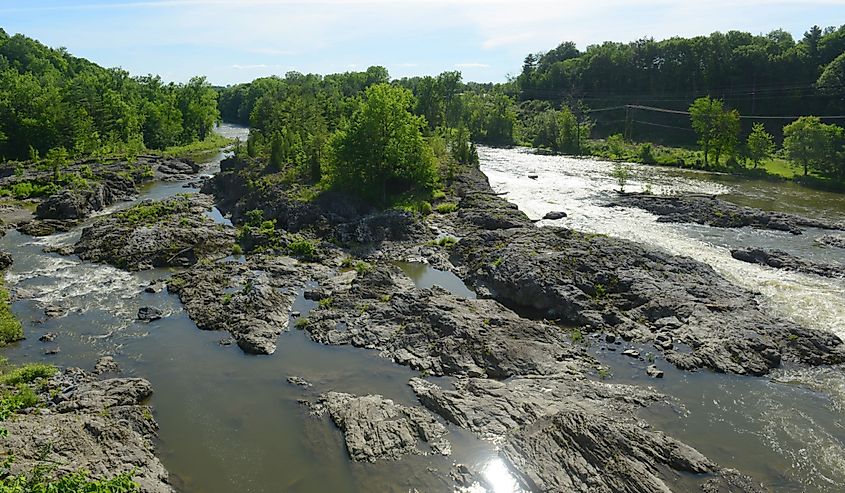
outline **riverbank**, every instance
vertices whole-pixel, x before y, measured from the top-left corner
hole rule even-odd
[[[814,189],[841,193],[845,192],[845,181],[814,175],[803,176],[785,159],[777,156],[762,160],[757,167],[737,165],[731,167],[726,164],[703,166],[703,153],[697,149],[665,146],[659,144],[618,141],[612,142],[608,139],[594,139],[587,142],[588,153],[581,157],[591,157],[614,162],[650,165],[671,168],[729,174],[735,176],[750,179],[778,181],[786,180]]]

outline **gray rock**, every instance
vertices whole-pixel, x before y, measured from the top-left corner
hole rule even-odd
[[[676,196],[664,196],[640,194],[624,194],[617,197],[613,205],[641,208],[659,216],[658,222],[698,223],[718,227],[727,227],[731,228],[749,226],[757,228],[779,230],[801,235],[802,228],[814,228],[836,230],[845,230],[845,224],[806,218],[786,213],[765,211],[760,209],[736,205],[713,196],[698,195]]]
[[[684,491],[678,482],[678,473],[688,474],[702,483],[714,477],[722,479],[727,473],[694,449],[647,426],[636,418],[637,408],[658,400],[662,397],[647,389],[622,385],[614,385],[575,378],[518,377],[505,382],[482,379],[463,379],[456,381],[454,390],[445,390],[433,383],[420,379],[412,379],[411,385],[423,405],[444,418],[485,438],[502,441],[500,454],[527,490],[541,492],[582,491],[606,493],[622,491],[629,492]],[[755,488],[733,490],[755,492]]]
[[[61,352],[61,351],[60,347],[55,347],[51,348],[45,349],[42,352],[43,355],[55,355]]]
[[[176,274],[168,281],[168,289],[179,296],[190,316],[199,328],[206,330],[227,330],[244,352],[259,354],[272,354],[276,348],[276,341],[280,333],[288,329],[289,312],[294,300],[293,292],[315,277],[324,275],[330,270],[318,264],[308,264],[286,257],[251,256],[246,263],[231,261],[195,266],[187,271]]]
[[[522,374],[548,374],[569,371],[578,371],[592,360],[570,342],[567,332],[551,325],[523,319],[494,300],[462,299],[436,286],[430,289],[417,289],[396,267],[378,267],[371,271],[358,275],[353,271],[332,287],[331,305],[318,307],[309,314],[306,329],[314,341],[335,345],[346,344],[380,350],[380,354],[398,363],[434,375],[460,375],[502,378]]]
[[[656,365],[650,365],[646,368],[646,372],[649,377],[656,378],[663,378],[664,376],[664,372],[656,367]]]
[[[10,267],[13,263],[13,258],[11,254],[7,252],[0,251],[0,271],[4,271]]]
[[[0,440],[3,450],[14,454],[15,459],[11,464],[11,474],[28,474],[34,466],[45,461],[56,466],[56,474],[65,474],[72,471],[87,470],[96,478],[107,478],[130,472],[143,493],[172,493],[167,471],[154,454],[153,441],[157,426],[148,407],[141,402],[152,393],[150,383],[140,379],[114,379],[98,381],[91,375],[77,369],[66,369],[50,379],[45,386],[37,390],[45,405],[38,413],[19,413],[14,419],[3,422],[7,432]]]
[[[845,265],[841,264],[824,263],[820,263],[802,259],[779,250],[765,250],[757,248],[747,248],[743,249],[734,249],[730,251],[733,258],[744,262],[753,263],[764,265],[774,268],[834,278],[841,278],[845,277]]]
[[[49,332],[40,336],[38,340],[41,342],[52,342],[57,338],[57,334],[53,332]]]
[[[308,388],[312,386],[312,384],[306,380],[300,377],[296,376],[288,376],[287,380],[290,384],[301,387]]]
[[[655,346],[661,349],[666,350],[672,349],[674,346],[672,339],[669,335],[665,334],[657,334],[654,341]]]
[[[103,356],[98,359],[95,366],[94,374],[100,375],[106,373],[117,373],[120,371],[117,364],[112,356]]]
[[[550,212],[544,215],[542,219],[549,220],[557,220],[568,217],[567,213],[560,211],[556,211],[558,212]]]
[[[67,313],[67,309],[63,307],[55,305],[49,305],[44,308],[45,317],[50,318],[58,318],[63,316]]]
[[[634,358],[636,359],[640,357],[640,353],[638,350],[634,349],[625,349],[621,354],[628,357]]]
[[[84,229],[74,251],[83,260],[106,263],[129,270],[141,270],[156,267],[193,265],[201,260],[223,258],[231,253],[235,235],[234,229],[217,224],[203,213],[211,208],[211,201],[209,197],[194,194],[189,196],[178,196],[158,202],[146,202],[125,211],[115,213],[99,219],[92,225]]]
[[[845,234],[840,234],[836,235],[825,235],[820,237],[816,239],[816,242],[822,245],[834,247],[841,248],[845,249]]]
[[[328,412],[333,422],[343,432],[350,458],[355,461],[395,460],[409,454],[425,454],[429,452],[448,456],[451,452],[451,445],[445,437],[449,431],[424,409],[400,405],[379,395],[355,396],[343,393],[329,392],[321,396],[319,401],[311,406],[314,414],[320,416]],[[427,450],[421,448],[423,443],[427,444]]]
[[[839,337],[827,332],[807,329],[761,308],[755,294],[731,284],[705,264],[687,258],[673,256],[636,243],[554,227],[535,228],[526,217],[526,227],[473,232],[452,248],[453,258],[466,272],[465,279],[476,288],[487,289],[495,299],[528,315],[560,320],[564,324],[596,332],[612,332],[627,340],[652,343],[658,333],[670,331],[673,344],[691,348],[694,358],[674,359],[687,368],[697,365],[723,372],[759,375],[766,374],[785,360],[815,365],[845,363],[845,345]]]
[[[163,313],[160,309],[153,307],[146,306],[148,307],[143,307],[138,310],[137,319],[142,321],[146,321],[148,322],[158,320],[163,317]]]

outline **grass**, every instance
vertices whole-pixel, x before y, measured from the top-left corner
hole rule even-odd
[[[149,204],[139,204],[115,215],[127,221],[133,225],[145,225],[152,224],[167,216],[188,211],[188,201],[175,199],[162,202],[156,202]]]
[[[211,132],[205,140],[191,143],[186,145],[170,147],[160,152],[160,154],[167,157],[184,158],[189,158],[197,161],[201,161],[217,153],[220,149],[233,143],[234,139],[228,138],[216,133]]]
[[[341,269],[354,270],[359,274],[363,274],[373,271],[373,265],[365,261],[357,261],[350,257],[346,257],[343,261],[341,265]]]
[[[450,236],[445,236],[437,240],[434,240],[429,243],[432,246],[437,246],[445,248],[450,248],[455,245],[459,241],[455,238]]]
[[[447,203],[442,203],[436,206],[435,209],[438,213],[443,214],[448,214],[454,212],[458,209],[458,205],[454,203],[446,202]]]
[[[12,312],[9,303],[9,294],[5,287],[2,277],[2,273],[0,273],[0,345],[6,345],[24,338],[22,326],[20,322]]]
[[[797,176],[796,174],[797,168],[792,167],[789,162],[781,158],[773,158],[760,163],[759,169],[763,169],[769,174],[784,177],[782,178],[792,179]]]
[[[51,365],[39,363],[33,363],[14,368],[8,371],[4,371],[0,377],[0,384],[9,385],[27,384],[32,383],[41,378],[50,378],[57,372],[57,368]]]

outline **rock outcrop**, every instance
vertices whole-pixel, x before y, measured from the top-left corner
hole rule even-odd
[[[115,213],[97,220],[93,225],[84,229],[73,251],[83,260],[106,263],[129,270],[141,270],[157,267],[192,265],[202,260],[223,258],[230,254],[234,245],[235,233],[233,228],[216,223],[204,213],[212,208],[210,197],[195,194],[176,197],[157,202],[147,201],[121,212]]]
[[[731,249],[731,254],[733,258],[744,262],[760,264],[774,268],[834,278],[841,278],[845,277],[845,265],[821,263],[801,259],[780,250],[765,250],[757,248]]]
[[[450,422],[501,443],[500,454],[527,490],[539,492],[583,491],[603,493],[624,492],[690,491],[680,478],[681,474],[691,477],[691,483],[707,483],[710,487],[729,486],[733,492],[758,492],[752,481],[734,471],[722,469],[691,447],[649,427],[634,416],[638,408],[660,399],[659,395],[647,389],[569,378],[544,378],[530,377],[501,382],[488,379],[465,379],[456,381],[454,390],[446,390],[433,383],[420,379],[412,379],[411,385],[423,405]]]
[[[253,256],[245,263],[230,261],[201,265],[174,275],[168,282],[168,289],[178,295],[198,327],[205,330],[227,330],[246,353],[271,354],[275,351],[278,334],[287,329],[291,307],[297,292],[308,280],[329,270],[316,264],[304,264],[292,258]]]
[[[829,235],[824,235],[816,239],[817,243],[821,244],[821,245],[845,249],[845,234],[833,234]]]
[[[785,360],[815,365],[845,363],[845,344],[834,334],[809,329],[779,318],[758,306],[755,294],[731,284],[705,264],[683,257],[670,255],[637,243],[555,227],[536,228],[524,214],[509,207],[503,199],[491,194],[469,194],[459,203],[464,220],[455,224],[455,229],[468,232],[453,249],[453,262],[461,267],[464,276],[481,294],[494,298],[524,315],[557,320],[566,325],[613,333],[643,342],[652,342],[662,337],[661,347],[666,358],[681,369],[709,368],[721,372],[758,375],[766,374]],[[474,188],[483,186],[486,178],[469,175],[466,179],[476,181]]]
[[[448,429],[424,409],[400,405],[379,395],[354,396],[346,393],[330,392],[321,395],[318,401],[310,405],[313,415],[322,416],[327,412],[337,427],[343,432],[349,456],[352,460],[374,462],[378,460],[395,460],[409,454],[423,455],[429,453],[447,455],[451,454],[451,446],[446,437]]]
[[[522,374],[549,374],[573,369],[573,362],[580,364],[592,360],[569,343],[569,333],[558,327],[524,319],[493,300],[477,300],[460,298],[437,286],[430,289],[418,289],[395,267],[380,267],[357,275],[352,271],[323,285],[315,294],[324,301],[309,314],[303,325],[314,340],[327,344],[346,344],[380,350],[382,355],[399,363],[432,375],[460,375],[502,378]]]
[[[168,482],[168,473],[154,453],[152,441],[158,427],[148,407],[142,403],[153,393],[149,381],[137,378],[98,380],[92,375],[78,369],[67,369],[52,377],[41,390],[39,396],[43,401],[43,407],[24,414],[18,414],[2,424],[8,431],[0,440],[3,449],[14,454],[11,470],[12,474],[24,473],[46,461],[56,467],[55,474],[60,475],[86,469],[94,478],[107,479],[123,473],[131,473],[143,493],[170,493],[174,491]]]
[[[806,218],[791,214],[763,210],[734,204],[713,196],[703,195],[666,196],[642,194],[621,194],[610,205],[640,208],[659,216],[658,222],[687,223],[696,223],[719,227],[732,228],[749,226],[757,228],[784,231],[800,234],[804,228],[815,228],[833,230],[845,230],[845,224]]]

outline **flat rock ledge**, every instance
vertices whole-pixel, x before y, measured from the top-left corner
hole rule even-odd
[[[374,462],[380,460],[396,460],[408,454],[421,455],[432,454],[447,455],[451,454],[451,445],[445,437],[449,431],[434,416],[424,409],[400,405],[379,395],[356,396],[344,393],[330,392],[321,395],[318,401],[309,405],[314,416],[322,416],[328,413],[335,425],[343,432],[349,456],[354,461]]]
[[[147,201],[126,210],[112,214],[96,221],[93,225],[85,228],[73,251],[83,260],[104,263],[132,271],[149,269],[154,267],[189,266],[201,261],[223,258],[231,253],[235,238],[234,228],[218,224],[204,214],[212,208],[211,197],[194,194],[175,197],[157,202]]]
[[[483,379],[464,379],[456,381],[454,390],[446,390],[424,379],[413,379],[410,384],[423,405],[450,422],[500,444],[500,455],[525,488],[537,492],[582,492],[613,493],[622,491],[632,493],[691,491],[697,486],[706,491],[727,491],[753,493],[764,491],[748,478],[734,471],[720,468],[693,448],[649,427],[634,416],[638,408],[660,399],[659,395],[647,389],[567,378],[518,377],[505,382]]]
[[[168,282],[168,291],[178,294],[192,320],[203,330],[227,330],[244,352],[255,354],[273,354],[278,336],[288,328],[291,307],[299,289],[309,280],[328,269],[318,264],[305,264],[288,257],[251,256],[247,262],[224,261],[207,264],[199,264],[188,270],[174,275]]]
[[[398,268],[387,265],[359,274],[353,271],[326,281],[313,295],[323,300],[301,323],[315,341],[326,344],[340,345],[347,344],[381,351],[381,355],[401,364],[434,376],[455,375],[501,378],[522,374],[547,374],[569,371],[579,373],[593,365],[592,359],[570,341],[568,332],[556,326],[524,319],[494,300],[462,299],[437,286],[429,289],[418,289]]]
[[[39,393],[45,405],[26,414],[19,414],[2,424],[9,431],[0,441],[4,455],[14,455],[11,472],[17,474],[29,471],[38,464],[47,461],[56,466],[55,474],[61,475],[80,470],[88,470],[94,478],[107,479],[122,473],[132,472],[134,481],[138,483],[143,493],[172,493],[167,471],[155,455],[152,442],[158,428],[149,407],[142,403],[152,394],[152,386],[147,380],[136,378],[119,378],[99,380],[92,374],[79,369],[68,368],[53,376]],[[49,450],[47,457],[43,456],[44,450]]]
[[[845,277],[845,265],[821,263],[805,260],[779,250],[765,250],[757,248],[731,249],[731,255],[735,259],[745,262],[763,265],[779,269],[833,278],[841,278]]]
[[[801,234],[804,228],[816,228],[830,230],[845,230],[845,223],[810,219],[787,213],[765,211],[760,209],[737,205],[710,195],[665,196],[641,194],[622,194],[613,201],[612,205],[640,208],[659,216],[658,222],[686,223],[695,223],[724,228],[752,227],[790,232],[796,234]]]

